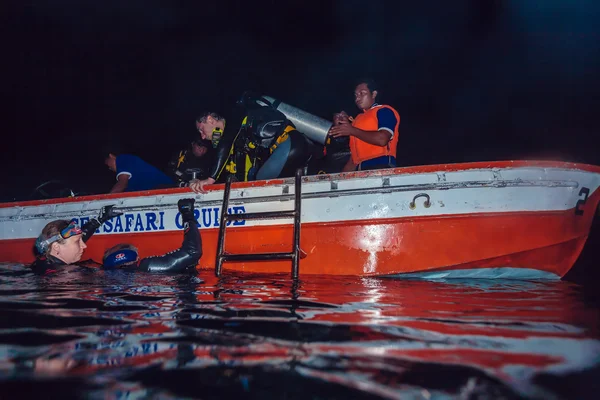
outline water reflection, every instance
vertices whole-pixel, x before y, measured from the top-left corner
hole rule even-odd
[[[163,276],[74,268],[50,278],[33,276],[23,266],[1,265],[0,272],[0,390],[51,396],[127,398],[151,397],[170,398],[220,398],[238,396],[257,398],[311,398],[318,393],[321,398],[591,398],[599,375],[600,352],[598,307],[584,297],[581,287],[566,282],[464,281],[433,282],[349,277],[307,277],[293,284],[286,276],[228,275],[219,280],[206,273],[201,276]]]

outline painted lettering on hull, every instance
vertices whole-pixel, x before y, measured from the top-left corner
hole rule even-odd
[[[147,232],[158,231],[163,231],[169,228],[183,229],[182,219],[179,212],[175,215],[173,220],[166,216],[164,211],[146,211],[148,212],[126,213],[105,222],[96,232],[98,234]],[[220,221],[220,207],[211,207],[194,210],[194,216],[200,228],[210,228],[219,227]],[[236,206],[228,208],[228,212],[232,214],[244,214],[246,211],[244,206]],[[93,217],[86,216],[79,218],[71,218],[81,226],[82,226]],[[243,226],[247,224],[245,220],[228,221],[227,226]]]
[[[220,208],[215,207],[213,208],[204,208],[200,210],[194,210],[194,215],[199,227],[207,228],[212,227],[220,227]],[[228,214],[245,214],[245,206],[236,206],[228,208]],[[240,220],[236,221],[228,221],[227,226],[233,225],[234,226],[243,226],[247,222],[244,220]],[[182,229],[183,227],[180,213],[177,213],[175,219],[175,223],[178,229]]]

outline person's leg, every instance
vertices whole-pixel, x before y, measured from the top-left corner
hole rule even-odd
[[[279,177],[285,165],[291,150],[292,141],[291,136],[278,146],[259,170],[256,175],[256,180],[260,180],[273,179]]]
[[[295,130],[290,132],[291,147],[285,164],[279,176],[280,177],[293,177],[295,174],[297,169],[305,167],[311,158],[313,152],[321,150],[311,142],[308,138],[298,131]]]
[[[310,159],[311,155],[311,149],[307,138],[302,134],[295,130],[289,131],[289,138],[277,147],[277,148],[257,173],[257,179],[270,179],[294,176],[297,169],[305,166]]]

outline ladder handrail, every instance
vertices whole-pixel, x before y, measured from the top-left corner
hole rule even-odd
[[[302,169],[297,169],[295,176],[295,183],[294,220],[293,248],[292,250],[293,254],[292,263],[292,278],[297,280],[299,273],[299,263],[300,241],[301,213],[301,204],[302,198],[301,193],[302,173]]]
[[[215,273],[218,278],[221,274],[223,258],[222,257],[224,245],[225,236],[226,220],[226,216],[228,208],[229,199],[232,180],[233,175],[229,175],[226,180],[220,219],[220,224],[218,237],[217,250],[217,254],[215,268]]]

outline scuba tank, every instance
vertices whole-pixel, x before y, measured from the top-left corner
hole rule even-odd
[[[239,181],[248,181],[256,179],[256,174],[273,151],[282,143],[288,139],[288,132],[295,130],[304,135],[309,146],[324,145],[328,138],[328,132],[333,123],[268,96],[263,96],[250,92],[246,92],[238,99],[237,104],[245,115],[241,123],[238,134],[238,138],[232,147],[229,161],[225,168],[230,173],[235,175]]]
[[[325,144],[327,139],[329,130],[334,123],[314,115],[269,96],[261,96],[246,91],[238,103],[248,107],[254,106],[265,107],[269,107],[280,112],[295,126],[296,130],[303,134],[314,142],[321,144]]]
[[[297,130],[315,142],[322,144],[325,144],[329,130],[333,124],[331,122],[283,102],[268,96],[263,96],[263,98],[270,102],[270,105],[277,110],[282,112],[295,126]]]
[[[270,103],[268,105],[281,112],[293,123],[298,131],[302,133],[311,140],[324,146],[326,150],[320,157],[315,158],[309,168],[317,169],[312,173],[333,173],[340,172],[350,157],[349,137],[342,137],[334,138],[327,135],[333,123],[273,98],[269,96],[264,96],[261,98]]]

